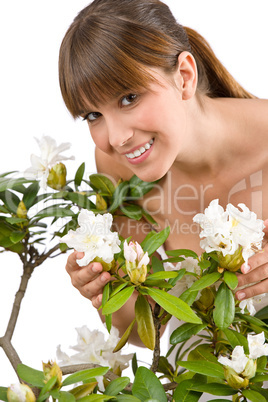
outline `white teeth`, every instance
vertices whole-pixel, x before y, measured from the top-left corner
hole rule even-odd
[[[143,154],[146,150],[150,149],[150,148],[154,141],[154,139],[151,139],[150,141],[143,146],[136,150],[132,153],[126,154],[126,157],[130,159],[134,159],[133,158],[141,156],[141,154]]]

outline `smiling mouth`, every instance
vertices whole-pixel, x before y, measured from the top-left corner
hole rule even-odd
[[[140,156],[148,150],[149,150],[154,142],[154,139],[151,139],[150,141],[143,146],[142,146],[138,149],[137,149],[132,153],[125,154],[125,155],[128,159],[132,159],[136,158]]]

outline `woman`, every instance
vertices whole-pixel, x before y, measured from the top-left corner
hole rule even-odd
[[[120,178],[128,179],[134,174],[146,181],[160,180],[155,189],[141,200],[140,204],[150,212],[158,224],[158,231],[169,224],[172,232],[165,245],[167,249],[188,248],[200,252],[198,230],[192,220],[193,216],[206,208],[212,199],[219,198],[219,202],[224,208],[229,201],[235,205],[242,201],[263,219],[268,216],[268,101],[257,99],[241,87],[221,64],[205,40],[195,31],[178,24],[166,5],[157,0],[95,0],[78,15],[67,32],[61,46],[59,65],[61,91],[67,107],[75,119],[80,116],[87,121],[96,147],[96,163],[99,172],[107,175],[116,181]],[[109,273],[103,272],[100,264],[94,263],[81,269],[75,262],[82,255],[75,252],[68,259],[66,268],[71,277],[73,285],[99,309],[103,287],[110,279]],[[263,252],[251,257],[248,266],[243,266],[239,281],[240,286],[251,285],[237,292],[236,297],[242,300],[268,291],[268,253],[265,247]],[[116,222],[118,229],[124,238],[132,235],[135,240],[140,241],[145,237],[148,226],[122,219]],[[133,299],[113,316],[113,323],[122,333],[132,320]]]

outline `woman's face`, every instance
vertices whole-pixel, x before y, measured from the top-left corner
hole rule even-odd
[[[187,141],[186,112],[186,102],[183,101],[180,89],[173,83],[172,78],[157,70],[153,70],[153,74],[158,81],[151,84],[149,88],[137,93],[125,94],[106,104],[101,105],[97,110],[88,105],[88,111],[84,116],[88,122],[92,137],[97,147],[118,162],[130,169],[140,178],[145,181],[153,181],[161,178],[166,174],[174,162],[183,152],[189,144],[189,138]]]

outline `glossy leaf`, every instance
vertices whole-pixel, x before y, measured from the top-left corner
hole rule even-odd
[[[224,273],[224,280],[226,284],[227,284],[229,288],[233,290],[237,287],[238,283],[238,279],[235,273],[234,272],[226,271]]]
[[[135,175],[130,178],[129,182],[130,191],[130,195],[134,201],[142,197],[150,191],[151,191],[157,182],[147,182],[143,181]]]
[[[223,366],[219,363],[202,360],[198,361],[178,361],[177,364],[193,372],[212,377],[220,378],[221,379],[225,379]]]
[[[123,335],[114,349],[113,352],[114,353],[122,349],[128,341],[129,337],[130,336],[134,325],[136,321],[136,319],[134,319],[128,327]]]
[[[198,385],[192,384],[194,385],[190,387],[191,390],[199,392],[205,392],[218,396],[226,396],[233,395],[237,393],[237,390],[235,390],[229,386],[224,384],[216,383],[207,383],[209,384],[204,384]]]
[[[215,300],[215,308],[213,312],[213,318],[215,323],[217,327],[223,330],[229,327],[232,323],[234,319],[235,311],[235,305],[234,296],[232,292],[225,283],[222,283],[219,288]]]
[[[198,255],[193,251],[189,249],[176,249],[174,250],[167,250],[166,253],[169,256],[173,256],[175,257],[180,256],[191,257],[195,259],[198,259]]]
[[[143,295],[139,295],[135,303],[135,315],[137,323],[137,331],[141,340],[146,347],[151,350],[154,350],[155,344],[155,336],[156,336],[153,318],[151,308],[147,300]]]
[[[192,305],[198,295],[198,291],[191,291],[191,289],[187,289],[187,290],[183,292],[180,296],[181,301],[182,300],[190,306]]]
[[[105,305],[102,310],[103,315],[110,314],[111,314],[118,310],[124,305],[134,292],[135,288],[134,286],[130,286],[130,287],[125,288],[114,296],[115,297],[110,298],[108,302]]]
[[[44,385],[44,381],[45,377],[43,372],[32,368],[23,364],[19,364],[17,367],[17,371],[20,378],[25,382],[27,382],[32,385],[38,387],[42,388]]]
[[[90,185],[91,183],[93,189],[96,189],[101,192],[101,195],[112,197],[113,194],[115,190],[115,187],[111,180],[106,177],[106,176],[99,174],[93,174],[89,176],[90,181]]]
[[[74,182],[76,187],[80,186],[84,175],[85,169],[85,163],[82,163],[77,170],[75,176]]]
[[[8,402],[7,395],[7,389],[9,388],[4,387],[0,387],[0,401]]]
[[[208,344],[203,344],[199,345],[189,353],[188,357],[188,361],[200,361],[200,360],[204,361],[215,362],[217,363],[217,358],[214,354],[214,349]]]
[[[74,192],[69,192],[66,198],[70,200],[73,203],[77,205],[82,208],[95,211],[96,207],[95,205],[88,197],[88,196],[83,194]]]
[[[106,388],[104,394],[114,396],[118,394],[119,392],[123,391],[126,386],[130,383],[130,381],[129,377],[120,377],[110,382]]]
[[[162,307],[169,313],[179,319],[188,322],[199,324],[203,323],[202,322],[193,311],[185,302],[178,298],[168,293],[158,289],[148,288],[147,291],[150,296]]]
[[[170,228],[166,227],[165,229],[160,232],[150,232],[142,242],[141,245],[145,253],[147,251],[149,256],[150,256],[165,242],[168,237],[170,232]]]
[[[181,382],[180,383],[175,390],[173,396],[173,401],[176,402],[197,402],[202,394],[201,392],[190,391],[191,387],[197,382],[193,379],[188,379],[190,380],[185,380]]]
[[[40,187],[39,182],[35,181],[29,186],[27,188],[24,193],[23,199],[22,199],[28,211],[34,204],[36,200],[36,197],[39,191]]]
[[[258,311],[255,315],[255,317],[261,320],[267,320],[268,318],[268,306],[265,306],[265,307]]]
[[[26,232],[16,231],[15,231],[10,235],[10,239],[14,244],[19,242],[26,236]]]
[[[116,401],[116,397],[112,396],[97,394],[92,394],[87,396],[86,396],[80,399],[79,398],[79,402],[101,402],[112,401]]]
[[[72,393],[71,392],[61,391],[60,390],[58,397],[58,401],[61,402],[74,402],[76,399]]]
[[[137,205],[122,205],[121,208],[122,213],[131,219],[138,220],[140,220],[141,219],[143,215],[143,211],[141,207]]]
[[[84,384],[83,384],[76,387],[70,390],[69,392],[74,395],[75,399],[79,399],[83,397],[92,393],[98,383],[96,382],[92,382]]]
[[[170,342],[173,346],[181,342],[185,341],[189,339],[194,335],[195,335],[201,331],[205,328],[206,328],[207,324],[199,324],[201,325],[189,323],[184,323],[179,327],[175,330],[173,332],[170,337]]]
[[[155,399],[159,402],[167,402],[167,397],[163,387],[161,383],[154,373],[150,370],[144,367],[138,367],[133,384],[132,388],[132,392],[134,396],[138,398],[142,401],[146,401],[148,399]]]
[[[178,276],[178,272],[176,271],[159,271],[161,272],[157,272],[150,275],[146,278],[146,282],[148,282],[148,283],[153,280],[167,279],[172,278],[176,278]]]
[[[213,272],[215,273],[208,274],[204,276],[198,280],[194,282],[192,286],[190,287],[190,291],[198,291],[208,287],[212,285],[221,278],[221,274],[217,272]]]
[[[139,399],[132,395],[125,394],[123,395],[117,395],[116,397],[116,401],[119,402],[141,402],[140,399]]]
[[[226,328],[223,331],[230,344],[233,349],[237,346],[243,346],[246,355],[247,354],[249,353],[248,347],[248,343],[247,338],[237,331]]]
[[[68,208],[65,208],[57,206],[50,206],[48,207],[43,209],[39,212],[38,212],[36,216],[41,217],[69,217],[74,216],[74,212]]]
[[[246,390],[242,390],[242,392],[243,396],[249,400],[249,401],[254,402],[267,402],[266,398],[260,393],[256,391],[248,389],[244,389]]]
[[[8,189],[14,189],[15,186],[19,186],[19,185],[27,183],[31,183],[33,181],[22,178],[13,178],[1,177],[0,180],[0,192],[4,192]]]
[[[100,367],[96,368],[80,371],[70,375],[63,381],[62,385],[65,386],[69,385],[74,384],[81,381],[83,382],[87,382],[91,379],[96,377],[104,375],[108,372],[109,368],[110,367]]]
[[[129,190],[129,186],[128,181],[125,181],[121,183],[116,187],[112,197],[111,203],[110,210],[113,211],[122,206],[123,206],[123,204],[127,199],[127,195]]]

